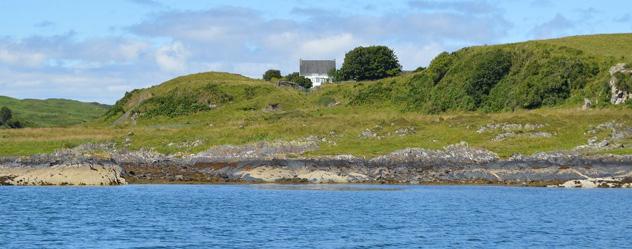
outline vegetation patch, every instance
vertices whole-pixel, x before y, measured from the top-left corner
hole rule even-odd
[[[165,116],[172,117],[190,114],[202,111],[206,111],[233,100],[233,96],[230,95],[221,90],[217,84],[209,84],[199,89],[193,90],[182,88],[176,88],[163,95],[154,97],[142,103],[138,110],[141,116],[146,117]]]
[[[627,72],[618,72],[614,75],[616,78],[616,88],[625,92],[632,92],[632,77],[631,73]]]

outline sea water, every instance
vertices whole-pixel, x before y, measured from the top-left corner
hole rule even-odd
[[[478,186],[344,185],[129,185],[112,187],[0,187],[0,248],[445,248],[632,248],[632,189],[560,189]]]

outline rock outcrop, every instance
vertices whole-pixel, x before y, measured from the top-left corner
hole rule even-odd
[[[632,74],[632,69],[627,69],[627,65],[623,63],[620,63],[610,68],[609,72],[611,76],[609,83],[610,88],[611,92],[611,98],[610,102],[616,105],[625,103],[627,100],[632,98],[632,94],[618,88],[617,84],[619,80],[616,76],[618,73],[628,75]]]
[[[299,141],[266,143],[237,146],[220,146],[195,155],[179,157],[165,155],[150,151],[136,151],[132,152],[111,150],[108,158],[97,159],[90,151],[110,148],[106,146],[86,147],[56,153],[25,158],[5,158],[0,161],[0,182],[7,184],[35,184],[44,185],[83,184],[102,185],[132,183],[388,183],[411,184],[498,184],[548,186],[589,186],[588,182],[594,182],[597,187],[630,187],[625,182],[632,174],[632,156],[605,155],[597,156],[585,156],[576,151],[551,153],[539,153],[528,156],[518,154],[508,158],[501,158],[494,153],[483,149],[473,148],[464,143],[452,145],[439,150],[415,148],[404,149],[373,158],[366,158],[347,155],[304,157],[303,153],[317,149],[317,142],[323,140],[315,137]],[[576,180],[583,184],[574,184]]]
[[[121,177],[122,168],[114,165],[69,164],[61,164],[52,166],[36,166],[0,167],[0,185],[115,185],[126,184],[125,179]]]
[[[185,158],[165,158],[157,160],[154,156],[147,157],[148,160],[118,160],[124,169],[123,176],[132,183],[171,182],[183,182],[290,183],[380,183],[435,184],[447,183],[462,184],[504,184],[545,186],[562,184],[572,180],[585,180],[610,177],[620,179],[632,174],[632,156],[585,156],[576,152],[552,153],[540,153],[529,156],[517,155],[504,159],[489,151],[471,147],[463,143],[436,150],[411,148],[372,158],[365,158],[348,155],[309,157],[296,157],[276,156],[272,153],[256,153],[213,155],[208,152]],[[240,147],[246,151],[253,151],[253,145]],[[239,150],[240,146],[234,146],[232,150]],[[613,184],[613,188],[625,186]],[[214,153],[220,151],[213,148]]]

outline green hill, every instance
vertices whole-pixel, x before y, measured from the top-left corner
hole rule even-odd
[[[0,107],[5,106],[12,110],[14,117],[28,127],[52,127],[69,126],[94,120],[104,114],[109,108],[109,106],[96,103],[88,103],[71,100],[61,99],[48,99],[44,100],[30,99],[25,99],[21,100],[3,96],[0,96]]]
[[[151,88],[128,93],[108,114],[113,117],[131,110],[142,118],[185,115],[213,109],[223,105],[238,109],[260,109],[265,105],[283,101],[283,107],[306,110],[324,101],[334,101],[346,106],[371,106],[390,107],[404,111],[411,111],[423,113],[439,113],[449,111],[476,111],[495,112],[579,104],[587,97],[598,106],[608,106],[610,97],[608,68],[620,62],[628,62],[626,55],[632,52],[632,34],[579,36],[556,39],[490,46],[469,47],[450,53],[443,53],[434,59],[427,69],[413,74],[370,82],[346,83],[326,86],[309,94],[300,94],[295,91],[277,88],[273,84],[236,75],[223,73],[203,73],[180,77]]]
[[[584,36],[489,46],[476,46],[438,55],[425,70],[375,81],[329,84],[307,92],[234,74],[211,72],[182,76],[159,85],[126,93],[100,120],[84,126],[51,131],[33,130],[28,132],[7,131],[0,136],[0,154],[7,155],[41,153],[88,143],[112,142],[129,149],[151,149],[164,153],[195,153],[217,145],[314,138],[322,142],[317,150],[308,155],[352,154],[362,156],[374,156],[409,147],[436,148],[465,141],[474,146],[485,148],[507,157],[515,153],[528,154],[543,151],[567,150],[613,136],[602,129],[597,132],[595,127],[604,127],[614,124],[622,129],[632,128],[632,108],[628,105],[610,105],[609,68],[618,63],[631,63],[625,55],[632,53],[632,48],[627,41],[632,39],[632,34]],[[619,136],[604,153],[632,154],[632,137]],[[592,110],[580,110],[585,98],[593,103]]]

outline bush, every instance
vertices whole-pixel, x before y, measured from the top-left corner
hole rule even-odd
[[[278,79],[282,78],[280,70],[272,69],[268,70],[263,74],[263,79],[267,81],[271,81],[273,78],[277,78]]]
[[[632,90],[632,75],[629,74],[631,73],[626,73],[618,72],[614,75],[617,79],[616,85],[617,89],[630,93]]]
[[[350,103],[352,105],[359,105],[380,103],[384,103],[392,98],[393,88],[391,85],[387,85],[383,82],[375,82],[377,83],[370,84],[366,87],[360,89],[355,96],[352,97]]]
[[[432,79],[433,83],[438,83],[445,75],[452,65],[454,58],[455,57],[446,52],[442,52],[436,57],[431,61],[430,65],[427,70],[428,73]]]
[[[295,83],[304,88],[307,89],[311,88],[313,86],[311,80],[303,76],[300,76],[298,72],[294,72],[284,77],[285,80]]]
[[[8,123],[12,118],[12,111],[8,108],[4,106],[1,108],[0,109],[0,125],[3,125]]]
[[[488,47],[466,48],[453,53],[440,53],[431,63],[427,69],[412,77],[407,86],[409,91],[405,96],[406,105],[405,110],[414,110],[435,113],[451,110],[470,111],[478,110],[485,111],[496,111],[538,108],[544,106],[554,106],[565,102],[580,101],[584,98],[596,99],[598,103],[607,103],[609,99],[607,68],[611,66],[611,62],[606,63],[574,49],[544,44],[528,43],[520,45]],[[620,80],[622,89],[632,89],[632,85],[625,80]],[[632,77],[618,76],[622,79],[628,79],[632,84]]]
[[[333,69],[328,72],[328,76],[329,76],[332,82],[338,82],[343,80],[343,78],[340,70]]]
[[[430,92],[429,103],[426,104],[426,111],[433,113],[442,112],[448,110],[461,110],[470,111],[475,110],[482,106],[492,88],[508,73],[511,67],[511,54],[501,50],[493,50],[489,51],[483,51],[471,54],[461,59],[457,62],[449,63],[453,66],[448,69],[441,69],[445,71],[449,70],[459,73],[448,74],[437,72],[437,67],[428,70],[428,73],[433,82],[437,79],[437,73],[443,74],[440,80]]]
[[[5,107],[1,107],[3,108],[0,108],[0,128],[22,128],[25,126],[19,121],[14,119],[12,112],[9,108]]]
[[[419,66],[421,67],[418,67],[412,72],[416,73],[421,72],[427,69],[425,68],[427,67]]]
[[[7,122],[6,125],[7,126],[10,128],[16,129],[21,128],[23,128],[24,127],[22,123],[20,121],[16,120],[11,120]]]
[[[125,113],[125,111],[126,111],[124,107],[127,103],[132,97],[132,96],[141,91],[138,89],[136,89],[130,92],[125,92],[124,97],[117,101],[104,115],[106,119],[109,118],[113,117],[119,114]]]
[[[370,46],[368,47],[358,47],[346,53],[344,61],[340,71],[343,80],[374,80],[398,75],[401,71],[401,67],[396,56],[392,50],[385,46]]]
[[[230,95],[221,90],[217,84],[209,84],[200,89],[195,90],[176,88],[164,95],[160,96],[154,97],[146,101],[140,106],[138,111],[145,117],[164,116],[172,117],[194,113],[209,110],[215,105],[225,103],[233,100],[233,96]]]
[[[561,104],[572,96],[573,91],[581,91],[589,81],[599,73],[599,67],[588,58],[584,58],[568,51],[558,51],[551,49],[547,49],[542,53],[525,53],[516,60],[521,65],[510,76],[505,79],[492,91],[484,109],[490,111],[514,110],[522,108],[530,109]],[[602,91],[593,91],[587,98],[599,97]]]

